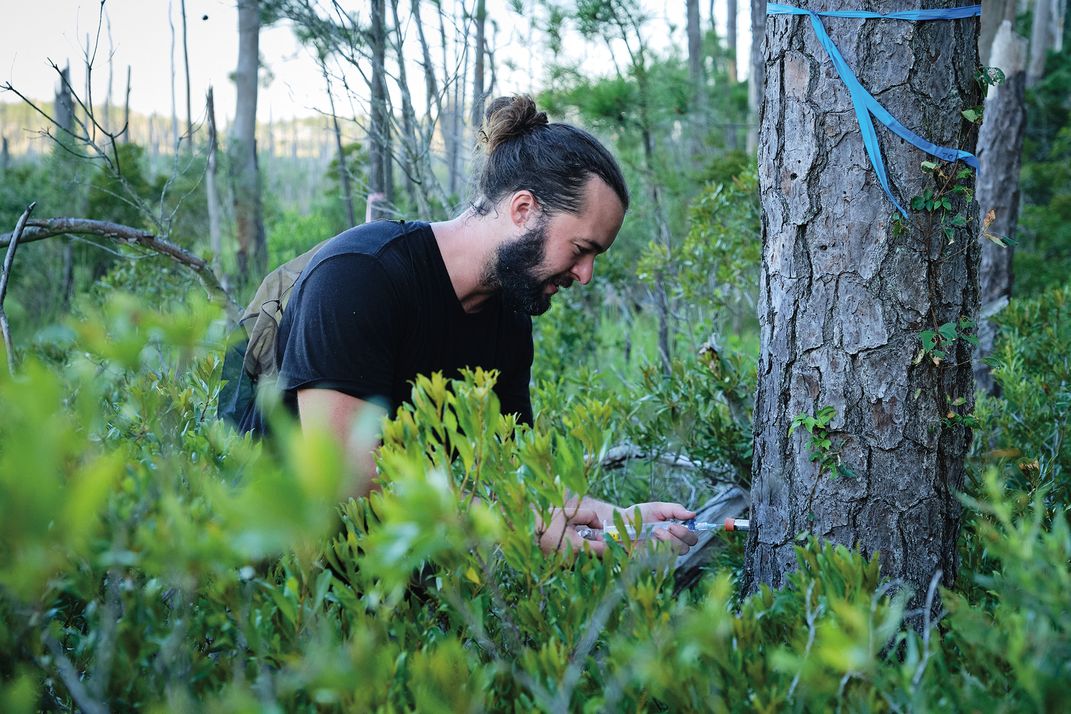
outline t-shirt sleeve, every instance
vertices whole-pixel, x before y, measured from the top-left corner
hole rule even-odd
[[[313,387],[336,390],[361,399],[390,398],[393,375],[400,343],[402,305],[397,291],[376,258],[361,254],[347,254],[327,258],[312,269],[286,308],[291,324],[283,350],[280,368],[280,387],[287,392]]]
[[[529,320],[527,334],[518,343],[516,352],[509,368],[503,371],[495,390],[499,398],[502,414],[516,413],[521,423],[530,425],[533,420],[530,392],[531,369],[534,353],[533,340]]]

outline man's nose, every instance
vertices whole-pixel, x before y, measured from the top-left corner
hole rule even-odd
[[[585,255],[573,265],[571,272],[576,281],[583,285],[587,285],[591,280],[593,276],[594,260],[594,255]]]

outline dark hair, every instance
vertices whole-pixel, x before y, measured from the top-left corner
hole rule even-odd
[[[531,191],[546,212],[578,213],[582,207],[584,186],[592,175],[600,178],[616,193],[626,211],[629,205],[629,194],[620,168],[611,153],[590,133],[569,124],[549,122],[546,113],[538,110],[531,96],[498,97],[488,106],[484,125],[478,136],[483,156],[476,183],[477,197],[472,206],[482,216],[504,196],[523,189]]]

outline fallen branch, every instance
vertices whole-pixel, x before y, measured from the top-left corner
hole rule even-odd
[[[135,245],[168,257],[195,272],[208,292],[222,303],[230,319],[236,323],[241,311],[229,293],[222,285],[209,263],[203,259],[166,239],[144,230],[106,221],[78,218],[29,219],[20,238],[13,233],[0,235],[0,248],[10,245],[13,238],[22,243],[28,243],[60,235],[73,234],[92,235],[111,239],[129,245]]]
[[[696,460],[684,455],[677,455],[655,451],[648,451],[631,444],[624,444],[608,449],[599,464],[605,469],[615,469],[624,468],[630,460],[642,460],[661,464],[673,468],[691,470],[702,472],[715,481],[734,483],[738,481],[736,472],[731,464],[724,462],[716,462],[712,463]]]
[[[13,343],[10,333],[10,327],[3,305],[5,299],[16,249],[23,234],[30,215],[36,206],[36,201],[27,207],[18,220],[15,229],[6,242],[7,250],[0,275],[0,329],[2,333],[6,352],[9,371],[14,377],[15,371],[15,356]]]
[[[726,485],[721,487],[718,493],[697,509],[696,521],[720,523],[726,519],[746,515],[750,506],[750,494],[738,485]],[[715,540],[715,534],[724,531],[707,531],[698,533],[698,542],[684,555],[677,558],[675,575],[676,582],[675,591],[679,592],[695,584],[702,575],[704,567],[710,559],[710,546],[722,539]],[[746,533],[739,536],[746,537]]]

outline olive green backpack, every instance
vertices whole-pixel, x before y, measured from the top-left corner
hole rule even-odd
[[[274,380],[278,374],[277,351],[278,328],[293,287],[304,269],[327,241],[323,241],[308,251],[279,266],[265,277],[238,322],[238,327],[225,355],[222,374],[223,382],[219,397],[217,417],[230,423],[243,432],[253,431],[262,433],[266,431],[263,419],[256,408],[256,393],[260,382]]]

